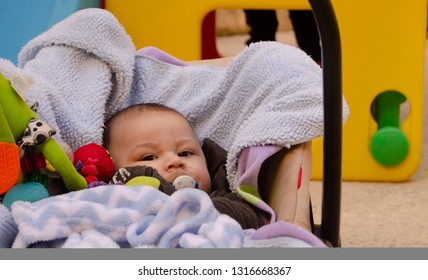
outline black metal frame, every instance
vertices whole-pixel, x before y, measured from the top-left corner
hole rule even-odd
[[[322,51],[323,83],[324,115],[324,132],[323,155],[323,184],[322,207],[322,216],[319,234],[320,239],[327,241],[334,247],[340,247],[340,217],[341,195],[342,167],[342,74],[340,33],[335,13],[330,0],[308,0],[310,4],[316,20],[321,41]]]

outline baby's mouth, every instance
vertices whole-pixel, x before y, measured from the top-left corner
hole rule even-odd
[[[168,182],[172,184],[175,188],[179,189],[180,188],[198,188],[198,184],[196,176],[194,176],[194,171],[193,173],[191,169],[180,170],[182,169],[176,169],[172,170],[169,170],[166,175],[165,178]]]
[[[166,181],[167,181],[172,184],[173,184],[174,180],[179,177],[185,175],[187,175],[192,176],[185,170],[171,170],[169,171],[168,171],[165,177]]]

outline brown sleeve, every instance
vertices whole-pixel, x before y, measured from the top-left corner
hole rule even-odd
[[[208,170],[211,178],[211,192],[218,191],[216,190],[228,191],[230,190],[226,174],[226,167],[227,152],[221,147],[213,141],[209,139],[204,139],[202,147],[203,152],[205,156],[207,163]]]
[[[220,191],[215,191],[210,194],[214,207],[222,214],[225,214],[236,220],[240,224],[243,229],[255,228],[256,229],[264,225],[257,212],[255,208],[242,199],[237,194],[228,192]]]
[[[203,143],[202,148],[206,158],[212,185],[210,196],[215,207],[221,214],[225,214],[233,218],[240,224],[243,229],[254,228],[258,228],[264,225],[258,214],[258,210],[240,197],[238,194],[231,192],[226,176],[226,170],[225,166],[226,164],[227,152],[221,147],[213,141],[209,139],[205,139]]]

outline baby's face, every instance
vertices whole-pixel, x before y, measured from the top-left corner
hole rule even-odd
[[[198,184],[199,188],[209,193],[211,189],[211,182],[206,163],[206,160],[201,148],[198,140],[188,122],[181,116],[173,112],[157,111],[147,111],[139,114],[137,117],[127,119],[126,123],[116,124],[111,131],[111,140],[108,148],[109,152],[115,163],[115,168],[120,168],[130,166],[147,166],[155,168],[163,178],[172,183],[176,177],[183,175],[189,175],[193,177]]]

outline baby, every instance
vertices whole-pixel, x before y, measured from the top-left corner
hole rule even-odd
[[[198,185],[198,188],[208,193],[211,191],[211,182],[207,167],[206,161],[198,139],[187,120],[181,114],[170,108],[156,104],[146,104],[140,105],[132,106],[114,116],[107,124],[105,132],[104,144],[114,161],[116,168],[136,166],[144,166],[151,167],[157,171],[162,178],[171,183],[178,177],[182,175],[188,175],[194,178]]]
[[[174,181],[181,176],[187,175],[194,179],[197,188],[209,194],[215,207],[220,213],[227,214],[239,222],[243,228],[256,228],[264,224],[261,220],[255,208],[234,193],[230,192],[225,176],[220,180],[215,176],[215,186],[212,186],[211,175],[203,149],[210,154],[220,155],[219,159],[225,162],[227,153],[211,141],[204,141],[204,146],[202,147],[190,124],[185,117],[173,109],[162,105],[149,103],[134,105],[118,113],[107,122],[104,134],[104,146],[109,152],[118,171],[114,177],[117,182],[125,183],[139,176],[152,176],[160,180],[161,184],[160,190],[168,194],[174,192]],[[216,163],[217,171],[225,171],[221,164]]]

